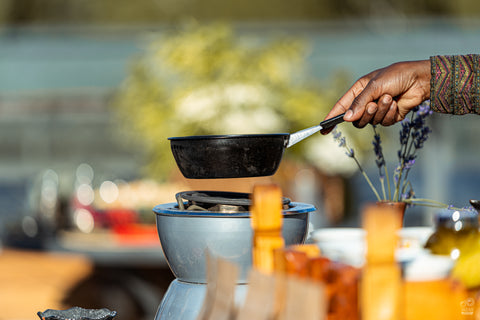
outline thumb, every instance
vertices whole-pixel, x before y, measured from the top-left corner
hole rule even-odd
[[[382,95],[382,91],[380,86],[376,84],[375,80],[371,80],[364,89],[353,101],[350,107],[346,112],[345,119],[349,121],[355,121],[361,119],[364,114],[366,110],[366,105],[370,102],[375,102]]]

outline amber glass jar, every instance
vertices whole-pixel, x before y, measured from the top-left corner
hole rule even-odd
[[[431,250],[433,254],[449,255],[452,259],[457,259],[463,250],[468,250],[469,244],[471,244],[478,240],[480,235],[479,230],[479,225],[478,214],[476,211],[466,210],[458,210],[446,209],[438,212],[435,216],[435,230],[426,243],[426,248]]]

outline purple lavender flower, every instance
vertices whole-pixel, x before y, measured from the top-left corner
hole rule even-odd
[[[426,124],[426,119],[431,113],[430,107],[428,103],[424,103],[412,109],[411,118],[405,118],[402,122],[402,127],[400,131],[400,141],[401,147],[397,154],[399,160],[399,164],[394,174],[395,182],[395,189],[394,200],[403,198],[405,194],[405,191],[409,183],[407,178],[410,170],[415,163],[416,155],[417,151],[423,147],[424,143],[427,139],[431,130]]]
[[[399,185],[398,184],[400,178],[400,174],[402,170],[402,168],[401,164],[397,166],[394,172],[394,181],[395,185]]]
[[[336,130],[336,127],[332,132],[334,140],[337,142],[339,147],[346,147],[346,141],[345,137],[342,136],[341,132]]]
[[[401,197],[401,199],[405,200],[414,198],[415,194],[413,190],[414,189],[410,187],[407,192],[404,192]]]
[[[345,153],[348,157],[352,158],[356,157],[355,156],[353,148],[347,148],[346,152]]]
[[[417,113],[421,116],[425,117],[432,114],[433,112],[430,108],[430,103],[431,102],[427,101],[418,106],[418,108]]]
[[[408,141],[408,139],[411,127],[410,119],[408,118],[406,118],[401,121],[401,125],[402,127],[399,133],[400,137],[400,145],[405,145]]]
[[[383,153],[383,150],[381,144],[381,138],[379,134],[376,130],[376,126],[374,124],[373,128],[374,134],[374,139],[372,142],[374,148],[374,152],[376,157],[375,161],[379,171],[379,177],[380,181],[382,184],[382,188],[384,191],[384,187],[383,183],[385,175],[383,170],[386,163]]]
[[[426,124],[426,118],[433,113],[428,102],[420,105],[414,108],[407,118],[401,121],[401,128],[399,132],[400,148],[397,153],[398,159],[398,164],[393,173],[393,183],[394,191],[392,197],[391,186],[386,162],[383,151],[381,138],[373,125],[374,135],[372,143],[375,156],[375,161],[379,171],[379,179],[381,184],[383,199],[387,200],[388,193],[388,200],[395,201],[400,201],[414,198],[415,193],[408,179],[408,175],[416,161],[417,155],[417,151],[423,147],[431,132],[430,128]],[[333,131],[333,137],[340,147],[345,148],[346,155],[354,160],[378,199],[382,199],[356,157],[353,149],[348,146],[345,139],[340,132],[335,129]],[[385,181],[387,187],[385,189]]]
[[[339,147],[342,147],[346,148],[346,152],[345,152],[348,157],[354,158],[354,150],[351,148],[350,148],[347,146],[345,137],[343,137],[340,131],[336,130],[336,128],[335,127],[332,131],[333,137],[336,142],[337,142]]]
[[[381,144],[381,138],[379,134],[375,131],[375,125],[374,127],[374,139],[372,143],[374,148],[374,152],[376,157],[376,163],[378,167],[384,166],[385,165],[385,161]]]
[[[416,130],[420,130],[425,124],[425,118],[418,113],[415,114],[416,116],[411,123],[411,128],[415,129]]]
[[[417,135],[415,136],[414,145],[416,149],[421,149],[423,146],[424,142],[428,139],[429,135],[432,131],[431,130],[428,126],[423,126],[425,127],[421,128]]]
[[[415,163],[415,158],[411,158],[413,159],[409,159],[404,165],[404,169],[406,170],[410,170],[413,166]]]
[[[338,142],[338,141],[342,136],[341,132],[336,129],[336,126],[332,131],[332,133],[334,140]]]

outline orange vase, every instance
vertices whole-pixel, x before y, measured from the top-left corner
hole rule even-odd
[[[378,201],[375,203],[379,206],[387,206],[395,209],[401,212],[402,225],[403,225],[405,212],[406,208],[406,204],[405,202],[401,202],[391,201],[386,200],[384,201]]]

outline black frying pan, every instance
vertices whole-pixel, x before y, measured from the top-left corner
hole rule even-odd
[[[285,133],[271,134],[216,135],[200,136],[170,137],[171,149],[178,167],[186,178],[199,179],[232,178],[267,176],[273,175],[277,170],[283,155],[284,149],[321,130],[330,128],[343,121],[344,114],[324,121],[314,127],[308,128],[292,134]]]

